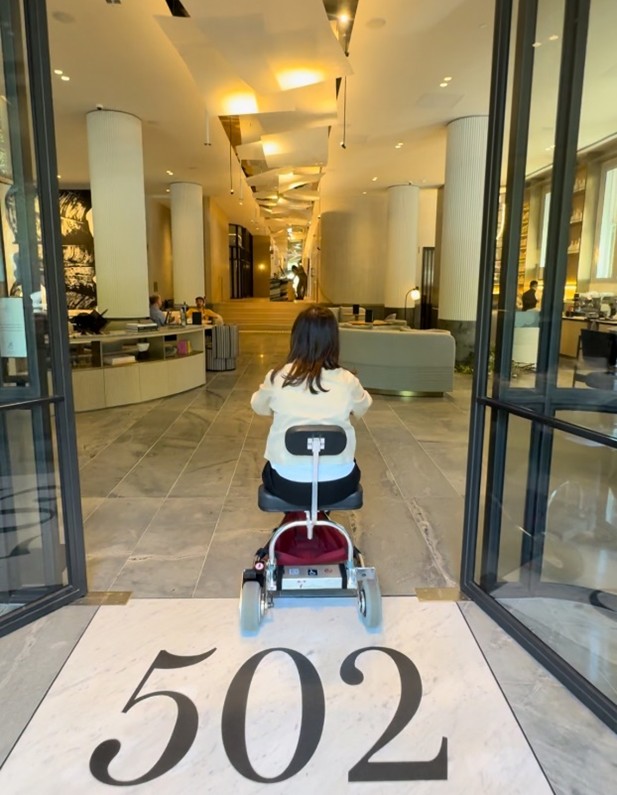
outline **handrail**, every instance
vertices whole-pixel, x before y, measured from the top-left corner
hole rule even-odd
[[[0,412],[12,410],[21,410],[40,405],[61,403],[65,400],[64,396],[54,395],[52,396],[28,399],[22,401],[7,403],[0,402]]]

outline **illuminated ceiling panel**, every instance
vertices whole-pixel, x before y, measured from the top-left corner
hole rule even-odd
[[[205,3],[201,0],[192,0],[184,5],[211,45],[215,45],[221,54],[233,67],[238,76],[254,88],[256,93],[265,94],[294,89],[337,78],[351,73],[350,65],[333,31],[321,0],[307,0],[300,5],[290,3],[286,0],[261,0],[256,13],[254,0],[228,0],[224,3]]]
[[[328,148],[328,133],[326,128],[315,128],[274,135],[263,135],[262,140],[266,162],[270,168],[289,166],[317,165],[326,161]]]

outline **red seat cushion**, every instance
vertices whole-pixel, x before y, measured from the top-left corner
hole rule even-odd
[[[281,565],[297,565],[339,563],[347,560],[347,545],[345,537],[333,528],[327,527],[315,527],[312,540],[308,540],[306,527],[298,527],[286,531],[277,541],[275,550],[277,563]]]

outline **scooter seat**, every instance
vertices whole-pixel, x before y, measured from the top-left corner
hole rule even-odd
[[[265,512],[272,512],[283,513],[300,510],[310,511],[311,505],[298,505],[287,502],[267,491],[262,484],[258,491],[258,507]],[[363,493],[362,488],[360,485],[355,492],[342,500],[331,504],[319,504],[318,509],[322,511],[341,511],[358,509],[362,507],[363,503]]]

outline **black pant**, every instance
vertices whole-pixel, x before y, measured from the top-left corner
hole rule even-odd
[[[301,509],[310,509],[312,484],[304,482],[295,482],[282,477],[267,462],[263,469],[262,476],[263,483],[267,491]],[[329,506],[346,498],[358,489],[361,473],[359,467],[354,462],[354,468],[350,474],[341,479],[319,482],[318,487],[318,506]]]

